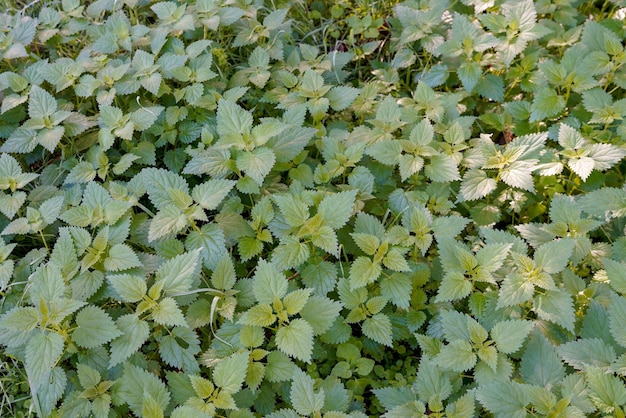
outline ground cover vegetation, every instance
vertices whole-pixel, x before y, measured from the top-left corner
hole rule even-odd
[[[2,417],[272,417],[547,417],[624,416],[626,405],[626,161],[626,33],[624,0],[475,0],[341,1],[184,0],[4,1],[0,18],[0,337],[0,403]]]

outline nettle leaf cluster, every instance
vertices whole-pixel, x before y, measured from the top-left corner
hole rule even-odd
[[[2,416],[119,417],[449,417],[554,417],[623,416],[626,411],[626,124],[626,52],[624,48],[626,5],[623,1],[412,0],[393,2],[220,0],[156,1],[63,0],[8,7],[0,15],[0,359],[7,376],[2,385]]]

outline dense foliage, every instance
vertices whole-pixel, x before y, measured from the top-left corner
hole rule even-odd
[[[548,417],[623,416],[626,409],[626,123],[625,1],[474,0],[340,1],[187,0],[152,2],[148,0],[44,1],[22,4],[5,0],[0,20],[0,344],[2,416],[123,417],[368,417]]]

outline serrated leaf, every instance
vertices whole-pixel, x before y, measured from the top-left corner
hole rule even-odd
[[[626,330],[623,325],[626,320],[626,298],[613,294],[611,296],[611,303],[608,309],[609,317],[610,331],[616,342],[623,347],[626,347]]]
[[[243,133],[251,129],[253,121],[251,114],[236,104],[228,100],[220,99],[218,103],[217,118],[217,130],[219,135],[224,136],[233,133]]]
[[[159,301],[158,305],[152,309],[152,317],[156,323],[164,325],[186,327],[187,325],[185,318],[176,301],[170,297],[166,297]]]
[[[275,298],[281,299],[286,295],[287,291],[288,282],[284,274],[280,271],[272,264],[264,260],[259,260],[253,279],[253,290],[256,300],[260,303],[270,305],[273,303]]]
[[[536,92],[531,105],[531,111],[530,122],[536,122],[558,115],[565,107],[565,101],[563,97],[557,94],[557,92],[549,88],[541,88]]]
[[[342,308],[342,304],[340,302],[332,300],[326,297],[318,296],[313,295],[309,297],[306,303],[299,312],[301,318],[307,321],[313,330],[314,335],[321,335],[330,329],[333,323],[338,316]]]
[[[75,320],[77,326],[72,334],[72,341],[79,346],[90,349],[100,346],[122,335],[122,333],[117,327],[109,315],[101,309],[95,306],[87,306],[78,313]]]
[[[279,350],[286,354],[304,362],[310,363],[313,347],[313,337],[314,333],[313,329],[309,323],[303,319],[298,318],[291,321],[288,325],[280,327],[276,333],[276,343]]]
[[[325,97],[329,99],[331,108],[336,111],[340,111],[345,109],[350,106],[359,94],[361,90],[356,88],[347,86],[335,86],[327,93]]]
[[[380,264],[374,263],[369,257],[357,257],[350,268],[349,279],[351,289],[358,289],[376,281],[382,272],[382,268]]]
[[[109,363],[109,369],[114,366],[123,362],[139,349],[143,345],[150,335],[150,328],[147,322],[139,319],[138,315],[132,314],[127,314],[116,319],[116,327],[124,334],[110,342],[111,352],[111,357]]]
[[[141,266],[142,265],[134,251],[126,244],[114,244],[109,250],[108,256],[104,261],[104,266],[107,271],[119,271]]]
[[[476,365],[477,357],[473,352],[471,344],[467,341],[463,340],[454,340],[449,344],[441,348],[440,353],[435,358],[435,360],[439,366],[447,370],[451,370],[457,372],[464,372],[471,369]]]
[[[524,418],[527,416],[526,405],[531,401],[528,386],[515,382],[494,382],[479,387],[476,392],[476,398],[486,409],[494,414],[498,418]]]
[[[492,338],[496,344],[498,351],[502,353],[509,354],[513,353],[519,349],[534,326],[533,322],[522,320],[510,320],[502,322],[498,322],[492,329],[490,333]]]
[[[219,261],[226,252],[225,243],[225,238],[223,230],[217,224],[209,223],[202,226],[199,231],[195,230],[190,232],[185,241],[185,246],[189,252],[198,249],[199,249],[202,257],[204,266],[213,271]]]
[[[617,357],[613,348],[600,339],[594,338],[583,338],[563,344],[557,347],[556,350],[560,357],[568,364],[578,370],[585,371],[587,366],[603,368],[606,371]]]
[[[284,297],[283,302],[284,307],[286,311],[289,315],[294,315],[301,311],[304,306],[307,302],[309,298],[311,293],[311,289],[298,289],[289,293]]]
[[[595,367],[589,367],[586,369],[587,381],[587,386],[589,390],[589,397],[599,410],[607,414],[613,412],[616,406],[623,406],[626,402],[626,388],[620,378],[612,374],[605,373],[602,369]]]
[[[362,330],[364,335],[373,340],[383,345],[390,347],[393,345],[392,332],[392,327],[391,322],[388,316],[382,313],[378,313],[364,320],[362,324]]]
[[[563,290],[545,290],[544,294],[537,295],[534,300],[533,308],[539,317],[545,320],[550,321],[559,325],[570,332],[574,332],[575,313],[574,306],[571,296]]]
[[[162,410],[167,409],[170,401],[170,394],[165,385],[155,374],[134,365],[126,363],[117,394],[122,401],[127,403],[133,413],[138,416],[143,416],[144,399],[150,397],[156,402],[156,406]]]
[[[299,368],[294,371],[290,393],[290,401],[294,408],[299,414],[306,415],[310,415],[323,408],[325,396],[324,391],[321,389],[315,392],[313,388],[314,384],[314,380]]]
[[[52,370],[54,366],[63,353],[65,342],[63,336],[55,332],[42,331],[37,333],[31,338],[26,346],[25,355],[25,364],[30,386],[35,390],[45,383],[46,377]]]
[[[57,110],[57,103],[54,97],[49,93],[35,84],[30,91],[28,112],[30,118],[43,118],[52,116]]]
[[[236,161],[237,168],[243,171],[255,181],[259,186],[262,185],[264,179],[270,171],[276,162],[276,158],[273,152],[269,148],[263,147],[256,148],[252,151],[243,151],[238,154]]]
[[[565,375],[565,368],[557,355],[553,345],[536,328],[526,345],[520,365],[520,371],[522,375],[527,383],[543,387],[549,387],[561,381]]]
[[[209,210],[213,210],[217,208],[236,183],[235,181],[222,179],[211,179],[197,186],[193,189],[192,196],[195,201],[203,208]]]
[[[464,200],[468,201],[481,199],[491,193],[497,186],[497,182],[493,179],[488,177],[484,171],[480,170],[470,170],[464,175],[461,187],[461,193]]]
[[[228,255],[224,255],[217,264],[211,276],[211,283],[215,288],[225,290],[232,289],[236,281],[236,275],[233,263],[231,257]]]
[[[541,245],[535,252],[534,258],[537,266],[541,268],[546,272],[552,274],[560,272],[566,267],[573,253],[575,241],[570,239],[560,239]]]
[[[268,327],[275,323],[277,318],[273,311],[272,307],[267,304],[258,304],[253,306],[247,311],[242,315],[239,321],[241,324],[253,326],[264,327]]]
[[[318,207],[318,212],[324,220],[326,225],[334,229],[338,229],[347,223],[351,216],[354,203],[357,191],[355,189],[346,191],[326,196],[320,203]]]
[[[213,371],[213,381],[217,387],[221,388],[225,393],[234,394],[239,392],[245,379],[248,367],[250,353],[247,351],[242,351],[231,355],[225,359],[221,360],[215,367]]]
[[[402,274],[394,274],[383,277],[380,282],[381,292],[382,295],[399,308],[407,310],[409,309],[412,290],[412,280],[408,275]]]
[[[179,255],[167,261],[160,266],[156,272],[155,277],[157,282],[163,283],[163,291],[166,296],[174,296],[189,291],[194,280],[198,276],[200,250],[193,250]]]
[[[118,275],[111,275],[107,276],[107,279],[112,286],[116,293],[120,296],[120,300],[124,302],[138,302],[143,298],[147,291],[147,286],[145,278],[136,275],[126,274],[122,274]]]

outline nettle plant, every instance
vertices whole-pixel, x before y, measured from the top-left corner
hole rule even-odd
[[[64,0],[7,6],[0,19],[0,341],[3,348],[2,416],[109,417],[440,417],[551,417],[624,416],[626,409],[626,124],[625,2],[426,0],[358,2],[231,0],[160,1]]]

